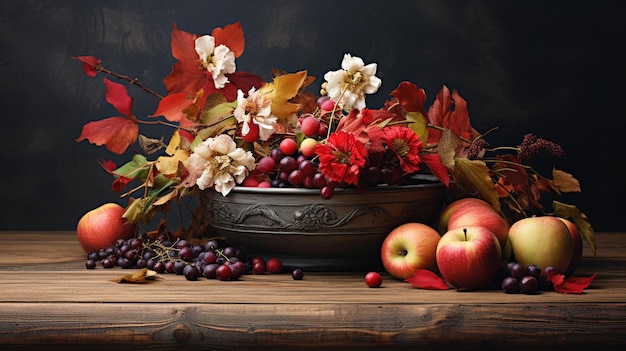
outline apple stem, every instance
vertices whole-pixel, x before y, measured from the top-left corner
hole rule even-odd
[[[467,231],[465,227],[463,230],[464,236],[464,240],[467,241]]]

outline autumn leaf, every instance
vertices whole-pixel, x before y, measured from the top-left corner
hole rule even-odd
[[[555,200],[553,203],[553,211],[554,215],[567,219],[572,220],[581,234],[589,245],[593,255],[596,255],[595,232],[587,216],[575,206],[563,203]]]
[[[113,279],[114,282],[121,283],[132,283],[136,284],[147,283],[151,281],[159,280],[163,278],[156,272],[147,268],[142,268],[132,274],[124,275],[120,277]]]
[[[95,77],[98,71],[97,71],[96,67],[100,65],[101,61],[101,60],[93,56],[73,56],[72,58],[82,62],[83,70],[85,71],[86,75],[91,77]]]
[[[117,111],[125,116],[117,116],[106,118],[102,120],[90,122],[83,126],[80,136],[75,140],[78,142],[86,140],[93,144],[100,146],[105,145],[105,147],[113,153],[120,154],[124,153],[128,147],[136,141],[139,129],[136,121],[132,114],[132,106],[133,100],[128,94],[124,85],[104,79],[106,90],[106,101],[113,105]]]
[[[409,122],[408,127],[414,131],[418,135],[422,141],[428,140],[429,136],[428,122],[425,116],[420,112],[407,112],[405,118]]]
[[[228,25],[223,28],[217,27],[213,29],[211,36],[215,38],[215,46],[224,45],[229,48],[229,50],[233,52],[235,57],[236,58],[240,57],[243,53],[245,45],[244,33],[240,22],[239,21],[232,24]]]
[[[499,197],[494,184],[490,176],[490,170],[482,160],[471,160],[464,158],[456,158],[454,167],[452,173],[455,185],[459,187],[463,193],[472,194],[477,194],[475,196],[483,199],[488,202],[500,213],[500,206]]]
[[[105,78],[104,81],[106,89],[106,101],[116,108],[116,110],[126,117],[133,118],[132,108],[133,106],[133,99],[129,95],[126,88],[123,84],[117,83]]]
[[[470,123],[467,107],[467,102],[460,96],[455,89],[451,94],[448,88],[444,85],[438,94],[433,104],[428,111],[428,115],[429,123],[435,126],[446,129],[450,129],[453,133],[466,140],[472,140],[475,133]],[[433,128],[430,131],[427,145],[437,144],[441,136],[441,131]]]
[[[299,110],[300,106],[299,104],[291,103],[289,100],[296,96],[298,93],[307,76],[307,71],[304,70],[299,72],[287,74],[281,76],[275,77],[272,83],[268,83],[259,89],[260,93],[265,95],[271,102],[272,113],[280,119],[286,119],[294,115]]]
[[[421,154],[420,157],[422,161],[426,164],[433,174],[440,181],[447,187],[449,186],[450,182],[450,175],[447,168],[443,164],[439,155],[437,154]]]
[[[433,272],[429,270],[425,269],[417,269],[411,277],[405,279],[404,281],[410,283],[414,287],[422,289],[433,290],[446,290],[450,289],[450,288],[443,279]]]
[[[571,277],[567,278],[562,274],[556,273],[553,271],[549,271],[547,275],[547,280],[551,282],[553,286],[554,290],[560,293],[573,294],[582,294],[583,290],[587,288],[592,282],[596,278],[597,274],[595,273],[589,277]]]
[[[398,99],[398,101],[406,112],[417,112],[421,114],[425,114],[424,107],[426,99],[426,94],[424,89],[420,88],[413,83],[406,81],[402,81],[398,86],[398,87],[391,92],[390,95]]]
[[[581,192],[580,182],[571,174],[561,170],[554,168],[552,173],[553,177],[552,183],[559,191],[564,192]]]
[[[172,72],[164,78],[163,82],[166,87],[168,95],[182,92],[186,92],[189,95],[193,95],[200,89],[203,84],[204,75],[202,71],[202,67],[195,49],[195,39],[199,36],[178,29],[175,23],[172,25],[171,44],[171,49],[173,57],[179,61],[173,65]]]
[[[186,150],[178,149],[173,155],[169,156],[162,156],[158,157],[155,163],[157,170],[166,176],[175,175],[178,173],[179,167],[179,163],[183,163],[183,167],[186,167],[189,154]]]
[[[86,140],[93,144],[100,146],[104,145],[107,149],[116,154],[121,154],[125,152],[129,145],[133,144],[137,138],[139,128],[135,121],[125,117],[118,116],[116,117],[110,117],[102,120],[90,122],[83,126],[80,136],[75,140],[78,142]]]
[[[173,122],[177,122],[181,120],[185,116],[184,109],[193,104],[193,100],[187,98],[187,93],[177,93],[175,94],[170,94],[166,96],[160,101],[156,111],[150,116],[164,116],[168,121]]]

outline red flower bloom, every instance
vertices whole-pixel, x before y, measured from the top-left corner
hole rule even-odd
[[[319,158],[319,170],[334,181],[357,185],[359,180],[360,170],[364,165],[367,157],[367,151],[364,145],[356,139],[354,135],[350,133],[340,131],[331,134],[326,143],[317,145],[315,151]]]
[[[369,133],[371,140],[378,140],[388,147],[388,149],[396,155],[400,163],[401,168],[408,173],[418,172],[421,161],[419,153],[423,147],[423,143],[415,132],[409,128],[401,126],[391,126],[385,128],[373,127]]]

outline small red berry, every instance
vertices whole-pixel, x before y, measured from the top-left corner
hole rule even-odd
[[[365,282],[368,287],[373,288],[377,288],[381,286],[382,282],[382,278],[379,273],[375,272],[370,272],[366,274],[365,278]]]

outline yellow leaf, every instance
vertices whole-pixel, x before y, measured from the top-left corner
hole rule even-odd
[[[132,274],[126,275],[113,279],[114,282],[123,283],[146,283],[152,280],[159,279],[163,279],[158,273],[147,268],[142,268]]]
[[[571,174],[561,170],[553,169],[553,185],[557,187],[560,191],[565,192],[581,192],[580,182]]]
[[[172,136],[166,149],[166,153],[171,156],[172,155],[180,148],[180,144],[181,138],[179,132],[179,130],[176,130],[172,135]]]
[[[577,206],[567,204],[553,200],[554,215],[564,218],[572,220],[581,234],[588,243],[593,254],[595,257],[596,253],[595,232],[587,216],[576,207]]]
[[[408,112],[406,115],[406,119],[410,122],[409,127],[411,129],[418,135],[423,142],[426,142],[428,139],[428,121],[421,112]]]
[[[295,114],[300,108],[302,105],[288,102],[297,95],[304,82],[307,77],[307,71],[304,70],[296,73],[291,73],[275,77],[272,83],[268,83],[260,88],[260,92],[271,101],[272,114],[276,116],[280,119],[286,119]]]
[[[186,150],[179,149],[171,156],[159,156],[155,162],[156,169],[161,173],[165,175],[176,175],[179,169],[179,161],[186,167],[188,162],[189,154]]]
[[[488,202],[500,213],[500,206],[499,197],[487,166],[482,160],[471,160],[464,158],[456,158],[453,170],[452,169],[455,185],[457,185],[465,192],[469,194],[474,194]]]

